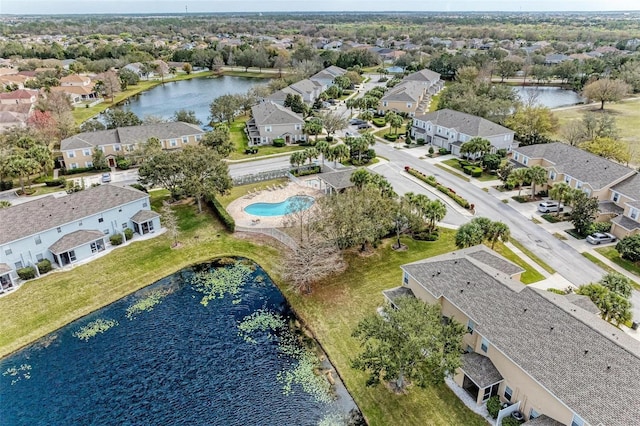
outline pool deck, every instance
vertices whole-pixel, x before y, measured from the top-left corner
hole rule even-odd
[[[237,225],[244,227],[263,228],[277,228],[283,226],[283,220],[284,216],[258,216],[252,215],[244,211],[245,206],[255,203],[278,203],[296,195],[305,195],[317,198],[324,194],[319,190],[292,182],[288,182],[278,186],[274,189],[268,189],[248,194],[230,203],[227,208],[228,213],[232,216]]]

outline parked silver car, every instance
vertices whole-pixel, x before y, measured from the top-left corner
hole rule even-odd
[[[591,244],[598,245],[604,243],[609,243],[614,242],[618,239],[615,236],[609,233],[596,233],[589,235],[585,240]]]

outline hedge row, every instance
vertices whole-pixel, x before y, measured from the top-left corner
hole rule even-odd
[[[44,182],[47,187],[52,187],[63,186],[67,183],[66,182],[64,178],[60,178],[56,179],[53,179],[44,181]]]
[[[452,189],[445,186],[437,182],[436,178],[431,175],[426,175],[416,170],[406,166],[405,171],[424,182],[434,187],[439,191],[443,193],[453,200],[458,204],[464,208],[468,210],[471,206],[467,200],[460,196],[455,193]]]
[[[396,134],[387,133],[385,134],[384,135],[384,139],[388,140],[389,141],[396,141],[398,137],[398,135]]]
[[[372,121],[373,124],[377,127],[383,127],[387,124],[384,118],[374,118]]]
[[[229,232],[234,232],[235,228],[235,221],[227,211],[213,195],[206,196],[206,202],[220,220]]]
[[[473,177],[479,177],[481,176],[483,171],[482,168],[476,166],[470,165],[462,167],[465,174],[470,175]]]

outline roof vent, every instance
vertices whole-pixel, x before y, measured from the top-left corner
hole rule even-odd
[[[526,314],[528,308],[524,308],[523,310]]]
[[[589,352],[589,350],[587,349],[584,350],[584,355],[587,355]]]
[[[440,275],[441,273],[441,271],[437,271],[437,275]]]
[[[554,330],[554,326],[551,326],[550,329],[550,331],[553,331]]]
[[[611,369],[611,365],[607,365],[607,370],[610,370]]]
[[[462,289],[460,289],[460,293],[463,293],[464,290]]]

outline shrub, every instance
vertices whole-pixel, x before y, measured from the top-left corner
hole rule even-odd
[[[11,181],[0,181],[0,191],[4,191],[9,190],[13,188],[13,182]]]
[[[595,222],[590,225],[589,229],[588,234],[599,233],[609,232],[612,226],[611,222]]]
[[[327,143],[328,142],[333,142],[334,139],[333,136],[328,135],[325,139]]]
[[[414,240],[423,241],[437,241],[439,237],[439,233],[437,231],[432,233],[427,231],[422,231],[424,232],[419,232],[414,234],[413,237]]]
[[[32,279],[36,277],[36,272],[34,267],[30,266],[27,267],[19,269],[16,271],[21,280],[27,280]]]
[[[70,175],[82,173],[91,172],[97,170],[99,170],[92,167],[85,167],[85,168],[65,169],[60,169],[59,172],[62,175]]]
[[[393,142],[397,140],[398,136],[397,134],[386,133],[384,136],[384,139],[388,140]]]
[[[501,408],[500,398],[496,395],[497,396],[493,396],[488,399],[486,404],[489,415],[493,418],[497,418],[499,412]]]
[[[496,154],[502,158],[505,158],[507,155],[507,150],[503,148],[502,149],[498,149],[496,152]]]
[[[512,417],[507,417],[503,418],[501,423],[502,425],[503,426],[519,426],[520,424],[520,422],[514,418]]]
[[[321,171],[321,167],[319,166],[312,166],[314,167],[310,167],[303,169],[298,170],[296,169],[291,170],[290,173],[297,177],[310,175],[320,173]]]
[[[258,148],[254,147],[254,148],[245,149],[244,153],[247,154],[257,154],[258,152]]]
[[[128,185],[131,186],[133,188],[137,189],[146,193],[148,192],[147,188],[142,185],[138,183]]]
[[[553,293],[561,295],[566,295],[565,291],[558,289],[552,288],[548,288],[547,291]]]
[[[450,150],[449,152],[446,148],[439,148],[439,154],[441,155],[445,155],[450,154]]]
[[[385,122],[384,118],[374,118],[372,122],[376,127],[384,127],[386,124],[386,120]]]
[[[123,236],[120,234],[115,234],[111,236],[110,237],[110,241],[112,245],[117,246],[122,244],[123,242]]]
[[[435,177],[431,175],[427,176],[413,169],[406,165],[405,169],[408,173],[428,184],[435,187],[435,188],[449,197],[465,209],[469,209],[471,206],[467,200],[460,196],[456,194],[453,190],[438,183]]]
[[[132,163],[131,160],[123,157],[120,157],[116,159],[116,163],[117,167],[118,168],[122,170],[126,170],[130,168]]]
[[[235,221],[231,216],[226,210],[213,195],[207,195],[206,199],[206,203],[212,208],[215,214],[218,218],[223,224],[229,232],[234,232],[235,228]]]
[[[44,182],[47,187],[51,187],[64,186],[66,183],[64,178],[57,178],[59,179],[55,179],[47,180]]]
[[[277,139],[273,139],[273,146],[276,147],[283,147],[285,146],[285,142],[284,139],[280,138],[275,138]]]
[[[39,272],[42,274],[44,274],[51,271],[52,270],[52,266],[50,260],[46,259],[43,259],[43,260],[39,262],[36,264]]]
[[[626,237],[621,240],[616,244],[615,249],[619,252],[621,257],[630,261],[635,262],[640,261],[640,233],[635,235]]]
[[[132,239],[134,234],[132,229],[128,228],[127,227],[124,231],[124,235],[127,241]]]

